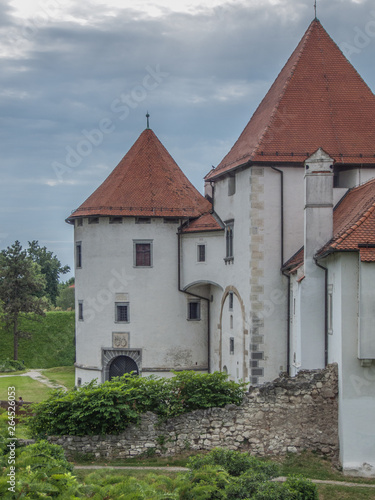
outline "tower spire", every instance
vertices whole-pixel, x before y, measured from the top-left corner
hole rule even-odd
[[[315,19],[316,21],[317,17],[317,0],[315,0],[314,5]]]
[[[149,129],[149,119],[150,115],[148,111],[147,112],[146,116],[147,120],[147,129]]]

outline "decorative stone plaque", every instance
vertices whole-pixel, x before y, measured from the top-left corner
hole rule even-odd
[[[129,346],[129,334],[128,332],[124,333],[119,333],[113,332],[113,348],[128,348]]]

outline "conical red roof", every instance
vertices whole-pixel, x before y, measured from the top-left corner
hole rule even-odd
[[[201,195],[186,177],[152,130],[146,128],[129,151],[107,178],[85,202],[71,214],[70,218],[95,215],[108,216],[131,216],[192,217],[198,217],[212,209],[211,203]]]
[[[324,29],[316,18],[311,24],[302,39],[231,150],[218,166],[208,174],[206,178],[212,178],[248,162],[286,163],[301,164],[309,156],[320,147],[341,164],[375,164],[375,97],[369,88]]]

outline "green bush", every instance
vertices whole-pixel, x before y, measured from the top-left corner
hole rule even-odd
[[[289,491],[293,492],[298,496],[294,497],[299,500],[318,500],[318,494],[316,485],[309,480],[299,476],[291,476],[287,478],[285,485],[289,490]]]
[[[205,455],[198,455],[189,459],[188,463],[188,467],[194,470],[199,469],[206,465],[217,465],[223,468],[232,476],[239,476],[245,472],[250,470],[255,473],[262,474],[268,479],[270,479],[279,475],[279,469],[277,465],[270,462],[265,462],[258,459],[245,452],[235,451],[220,448],[216,448]]]
[[[58,435],[69,434],[77,436],[99,434],[117,434],[121,432],[130,424],[138,422],[141,414],[150,411],[156,413],[161,419],[165,419],[200,408],[221,407],[229,403],[240,404],[242,400],[246,385],[229,381],[226,374],[216,372],[212,374],[197,374],[193,372],[180,372],[172,379],[149,377],[145,378],[128,374],[97,386],[95,381],[80,388],[64,392],[56,389],[46,401],[33,405],[34,416],[28,421],[33,435]]]
[[[215,465],[205,465],[199,469],[193,470],[181,479],[178,487],[179,497],[182,500],[203,500],[226,499],[227,497],[225,490],[231,479],[229,474],[222,467]]]
[[[8,357],[7,359],[3,360],[5,359],[0,360],[0,372],[13,372],[18,371],[25,370],[25,366],[22,362],[15,360],[10,360]]]

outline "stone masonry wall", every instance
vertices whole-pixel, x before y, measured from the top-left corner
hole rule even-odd
[[[187,450],[209,450],[216,447],[247,451],[256,456],[277,455],[305,450],[314,450],[336,459],[338,455],[338,410],[337,369],[336,365],[331,365],[324,370],[302,371],[294,378],[282,376],[270,383],[251,388],[241,406],[228,405],[224,408],[214,408],[206,410],[198,410],[169,420],[160,424],[156,415],[149,413],[143,415],[139,425],[132,425],[124,432],[118,435],[92,436],[50,436],[49,441],[63,446],[69,459],[76,454],[90,454],[99,459],[126,458],[149,454],[172,455]]]

